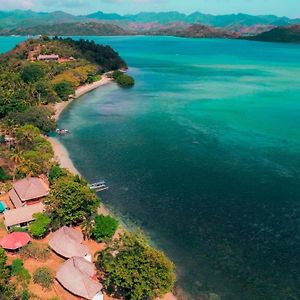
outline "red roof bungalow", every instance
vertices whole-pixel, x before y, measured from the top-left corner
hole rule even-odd
[[[28,177],[14,182],[13,187],[9,193],[9,197],[16,208],[18,208],[29,205],[35,204],[42,201],[42,199],[48,195],[50,190],[48,185],[43,179],[36,177]]]
[[[16,232],[9,234],[4,237],[3,238],[0,242],[0,246],[7,250],[15,251],[16,250],[28,244],[31,240],[30,236],[27,233],[23,232]]]
[[[39,55],[37,58],[38,61],[57,61],[59,60],[59,56],[55,54],[52,54],[48,55]]]

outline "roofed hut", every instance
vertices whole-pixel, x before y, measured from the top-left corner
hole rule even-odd
[[[97,281],[92,278],[95,272],[93,264],[89,262],[85,259],[81,257],[72,257],[61,265],[56,275],[56,278],[64,288],[74,295],[79,296],[85,299],[92,300],[103,300],[103,295],[101,291],[103,286]]]
[[[39,202],[48,195],[50,190],[47,182],[41,178],[37,177],[27,177],[23,179],[18,180],[13,183],[13,187],[9,193],[9,196],[15,207],[18,208],[28,205],[35,204]]]
[[[54,233],[52,237],[49,241],[49,245],[51,249],[61,256],[65,258],[70,258],[74,256],[81,257],[89,256],[89,249],[82,244],[83,240],[83,236],[81,232],[75,230],[75,229],[65,226],[64,226],[58,230]]]

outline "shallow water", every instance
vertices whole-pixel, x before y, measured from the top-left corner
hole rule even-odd
[[[144,229],[156,245],[168,253],[177,265],[180,285],[196,299],[207,292],[217,293],[224,299],[236,300],[271,299],[300,299],[300,192],[300,46],[224,40],[203,40],[160,37],[105,37],[93,39],[98,42],[112,45],[130,65],[130,74],[136,78],[136,86],[131,90],[122,89],[113,84],[101,88],[86,95],[69,106],[63,114],[58,126],[71,130],[71,135],[59,138],[67,148],[78,169],[91,181],[105,179],[111,189],[103,195],[103,201],[127,223],[133,222]]]

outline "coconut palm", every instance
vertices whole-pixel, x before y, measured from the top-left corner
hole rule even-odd
[[[85,218],[81,225],[81,229],[84,237],[84,240],[89,240],[91,238],[95,223],[94,219],[91,215],[91,217],[85,217]]]
[[[23,162],[22,151],[17,150],[19,149],[14,149],[10,154],[10,160],[14,163],[13,174],[13,182],[15,179],[15,177],[18,166]]]

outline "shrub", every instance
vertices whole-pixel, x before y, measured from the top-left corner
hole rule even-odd
[[[35,238],[42,238],[47,234],[49,230],[49,226],[51,222],[51,218],[47,215],[43,213],[36,213],[38,214],[34,214],[35,221],[34,221],[30,223],[28,228],[31,235]]]
[[[95,220],[95,224],[93,229],[92,232],[92,236],[97,242],[101,242],[107,239],[111,239],[115,233],[118,226],[118,221],[110,216],[104,216],[100,215],[102,216],[96,216]]]
[[[10,233],[17,232],[27,232],[27,228],[25,227],[11,227],[9,230]]]
[[[4,182],[11,179],[11,176],[9,176],[6,170],[1,167],[0,168],[0,182]]]
[[[34,243],[31,243],[21,249],[20,252],[20,256],[25,259],[31,258],[40,261],[45,261],[49,258],[50,254],[50,250],[49,249],[46,245],[42,245]]]
[[[48,289],[52,285],[54,281],[54,277],[51,271],[48,267],[41,267],[37,269],[36,269],[33,275],[33,279],[34,283],[41,285],[43,288]],[[71,277],[71,274],[70,275]]]
[[[22,259],[15,259],[12,263],[11,268],[11,272],[12,276],[16,276],[17,277],[19,281],[24,281],[27,283],[29,283],[31,277],[27,269],[24,268],[24,264]]]
[[[122,87],[130,87],[134,86],[135,82],[133,78],[134,77],[129,76],[125,74],[124,74],[120,76],[118,76],[116,80],[118,84]]]

